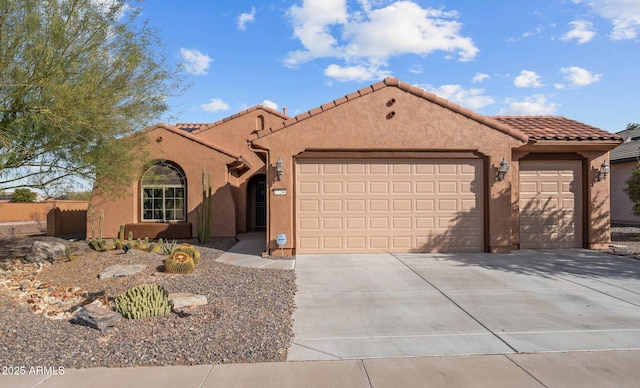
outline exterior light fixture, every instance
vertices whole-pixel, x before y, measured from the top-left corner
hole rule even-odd
[[[280,180],[280,182],[283,178],[284,170],[284,164],[280,156],[276,162],[276,171],[278,180]]]
[[[498,181],[503,181],[509,169],[509,163],[503,158],[501,162],[500,163],[498,170]]]
[[[597,177],[597,181],[602,181],[606,180],[606,178],[610,171],[610,168],[606,161],[604,161],[601,166],[601,167],[598,172]]]

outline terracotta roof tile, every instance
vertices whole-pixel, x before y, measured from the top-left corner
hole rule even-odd
[[[607,140],[620,141],[621,137],[601,129],[560,116],[496,116],[494,119],[515,129],[527,135],[533,140],[569,140],[574,141],[597,140]]]
[[[229,121],[256,110],[263,110],[267,112],[271,113],[285,120],[290,119],[290,116],[278,111],[260,104],[246,109],[242,111],[217,121],[211,124],[177,124],[176,127],[181,128],[178,126],[185,125],[185,126],[192,125],[199,125],[200,127],[187,132],[197,134],[201,132],[212,128],[228,121]]]

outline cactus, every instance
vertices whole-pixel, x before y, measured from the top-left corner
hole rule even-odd
[[[124,244],[125,238],[125,226],[121,224],[119,228],[118,239],[121,243],[122,244]]]
[[[90,202],[88,205],[88,210],[87,210],[89,215],[91,230],[91,239],[94,239],[95,237],[95,228],[93,214],[92,208],[92,204]]]
[[[143,284],[128,290],[117,298],[116,297],[114,309],[128,319],[138,319],[156,316],[165,315],[171,312],[173,302],[169,298],[169,292],[164,288],[155,284]]]
[[[99,233],[98,237],[100,241],[101,240],[103,239],[103,232],[104,214],[104,209],[100,209],[100,213],[99,228]]]
[[[193,272],[195,265],[193,259],[187,254],[183,252],[176,251],[165,260],[165,272],[170,273],[180,273],[185,274]]]
[[[201,255],[199,251],[193,246],[189,244],[185,243],[184,243],[180,245],[172,252],[182,252],[190,256],[193,260],[195,265],[199,263]]]
[[[208,179],[205,183],[205,172],[203,168],[202,179],[202,201],[197,210],[197,237],[198,243],[203,244],[208,243],[210,233],[211,213],[212,196],[211,177],[209,174]]]
[[[133,247],[133,232],[131,231],[129,231],[128,238],[128,243],[129,247]]]
[[[65,255],[68,260],[71,261],[75,260],[75,258],[72,253],[71,250],[70,246],[66,246],[65,249]]]

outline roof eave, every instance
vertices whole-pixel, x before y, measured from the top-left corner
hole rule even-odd
[[[620,144],[620,140],[552,140],[534,139],[522,146],[517,148],[518,150],[525,151],[566,152],[572,152],[589,150],[596,151],[610,151],[616,148]]]

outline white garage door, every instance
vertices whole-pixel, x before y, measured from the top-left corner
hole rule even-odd
[[[577,160],[546,160],[542,161],[520,161],[520,183],[519,187],[520,225],[520,248],[569,248],[582,247],[582,195],[581,162]]]
[[[434,160],[324,160],[298,159],[296,165],[296,245],[298,253],[379,252],[484,251],[482,161],[478,159]]]

